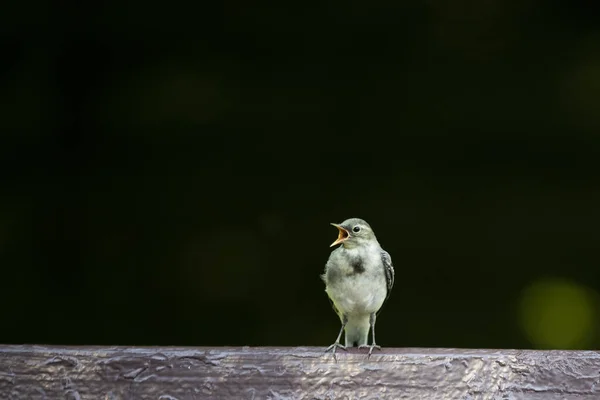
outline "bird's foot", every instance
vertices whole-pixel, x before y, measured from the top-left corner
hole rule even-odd
[[[377,345],[374,343],[371,345],[361,345],[360,344],[359,349],[364,348],[369,348],[368,356],[369,358],[373,351],[373,349],[381,350],[381,346]]]
[[[347,350],[346,346],[343,345],[338,342],[335,342],[335,343],[329,346],[325,351],[326,352],[332,351],[332,354],[335,360],[337,361],[336,354],[335,356],[336,350],[336,348],[339,348],[345,351]]]

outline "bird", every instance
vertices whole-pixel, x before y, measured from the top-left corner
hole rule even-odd
[[[370,357],[374,349],[382,349],[376,344],[375,335],[375,324],[377,315],[383,305],[389,297],[394,284],[395,271],[389,253],[382,249],[375,235],[373,230],[367,222],[358,218],[350,218],[339,224],[331,223],[338,231],[338,237],[329,247],[339,245],[331,254],[325,266],[325,272],[321,277],[325,284],[325,290],[332,304],[334,310],[341,320],[341,328],[335,342],[327,348],[326,352],[332,351],[333,357],[337,360],[335,354],[337,348],[345,350],[349,347],[369,348],[368,357]],[[340,343],[341,335],[345,330],[345,346]],[[372,344],[368,345],[369,330],[371,330]]]

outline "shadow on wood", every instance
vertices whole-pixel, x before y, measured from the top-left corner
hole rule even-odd
[[[142,399],[173,400],[196,399],[407,399],[533,399],[545,400],[572,399],[600,399],[600,353],[589,351],[528,351],[506,350],[408,349],[384,349],[367,359],[365,352],[354,349],[347,352],[340,351],[337,364],[330,354],[323,354],[324,348],[190,348],[66,347],[28,346],[0,346],[0,399],[92,399],[111,400]]]

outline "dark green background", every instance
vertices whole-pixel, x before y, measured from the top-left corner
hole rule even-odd
[[[549,326],[571,326],[569,318],[581,304],[561,300],[561,285],[585,294],[589,323],[584,337],[568,347],[598,346],[596,294],[599,289],[600,202],[600,26],[596,1],[490,1],[432,1],[266,2],[226,1],[210,5],[140,2],[64,5],[15,3],[1,14],[2,42],[0,130],[0,303],[2,307],[0,343],[173,345],[329,345],[340,328],[319,279],[337,231],[328,224],[356,216],[368,220],[396,265],[396,287],[378,322],[378,342],[385,346],[552,347],[527,335],[520,314],[526,289],[537,282],[559,282],[540,299],[559,306]]]

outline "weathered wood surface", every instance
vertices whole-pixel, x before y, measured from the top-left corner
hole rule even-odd
[[[363,350],[340,351],[337,363],[320,348],[173,348],[77,347],[28,346],[0,346],[0,399],[122,400],[133,399],[179,400],[190,399],[495,399],[523,399],[542,400],[575,399],[600,399],[600,354],[592,351],[547,351],[424,349],[384,349],[367,359]]]

